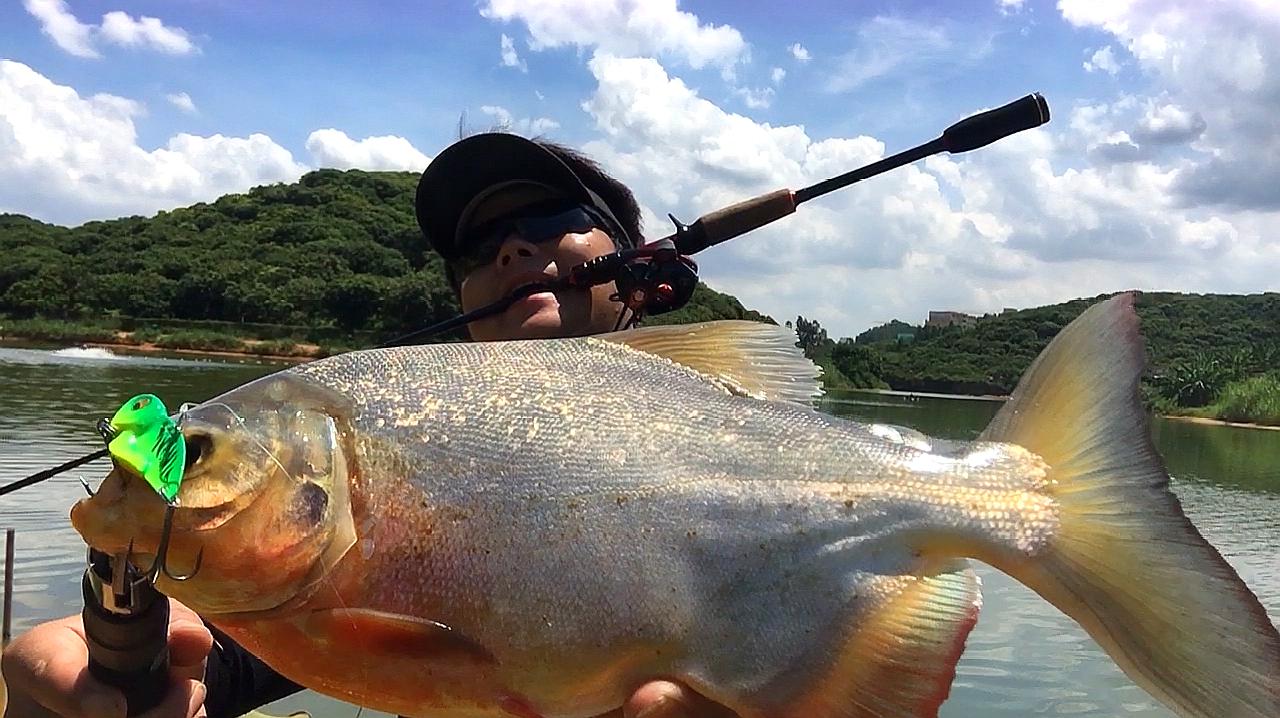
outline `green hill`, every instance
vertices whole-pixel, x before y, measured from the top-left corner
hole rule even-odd
[[[100,322],[120,317],[187,321],[197,328],[210,321],[312,328],[328,339],[345,336],[358,345],[356,337],[393,336],[457,315],[459,309],[436,258],[425,246],[413,216],[413,197],[418,177],[416,173],[321,170],[308,173],[295,183],[271,185],[156,215],[90,222],[73,229],[50,225],[19,215],[0,215],[0,316]],[[702,286],[686,309],[660,318],[663,323],[722,318],[770,319],[744,308],[736,299]]]
[[[1259,411],[1237,411],[1215,404],[1227,401],[1243,404],[1274,391],[1280,367],[1280,293],[1236,295],[1151,292],[1138,295],[1136,306],[1151,365],[1143,387],[1149,401],[1164,410],[1210,407],[1202,413],[1239,418],[1257,418]],[[844,356],[857,361],[857,367],[874,366],[877,378],[894,389],[951,393],[1008,394],[1034,358],[1065,325],[1103,296],[981,317],[973,327],[920,328],[913,342],[903,344],[889,339],[856,345],[848,338],[835,345],[836,366],[850,376],[856,371],[840,365]],[[1280,395],[1263,401],[1280,401]]]

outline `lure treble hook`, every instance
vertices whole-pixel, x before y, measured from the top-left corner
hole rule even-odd
[[[197,574],[202,564],[203,546],[198,550],[194,566],[190,572],[185,574],[175,574],[169,569],[167,554],[172,530],[173,514],[176,506],[171,503],[166,507],[160,541],[154,558],[150,567],[141,573],[153,585],[161,573],[172,581],[181,582],[189,580]],[[132,540],[126,555],[126,561],[132,563]]]

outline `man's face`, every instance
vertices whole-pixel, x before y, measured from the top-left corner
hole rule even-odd
[[[501,299],[520,286],[557,278],[568,274],[572,267],[615,250],[614,242],[599,228],[581,232],[567,232],[540,242],[532,242],[517,233],[509,233],[501,242],[493,260],[474,269],[461,279],[461,300],[463,312],[468,312]],[[554,293],[542,292],[521,299],[502,313],[470,323],[469,330],[473,340],[486,341],[573,336],[603,333],[614,329],[621,308],[621,304],[608,300],[615,290],[613,282],[584,290],[560,290]]]

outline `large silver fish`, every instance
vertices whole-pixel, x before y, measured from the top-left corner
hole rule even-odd
[[[946,697],[980,602],[979,584],[967,561],[974,558],[1010,574],[1079,622],[1133,680],[1180,715],[1201,718],[1274,718],[1280,714],[1280,638],[1255,596],[1184,516],[1154,447],[1136,389],[1145,362],[1131,295],[1122,295],[1090,308],[1049,346],[978,441],[941,453],[920,439],[819,413],[807,405],[817,391],[816,370],[795,348],[793,333],[769,325],[739,322],[651,328],[593,338],[412,347],[350,353],[286,370],[233,390],[182,415],[191,463],[179,496],[170,563],[181,572],[203,548],[203,567],[191,582],[161,584],[293,680],[327,694],[380,710],[414,716],[573,718],[614,710],[641,682],[674,677],[747,718],[933,717]],[[110,552],[155,549],[163,503],[146,484],[118,469],[71,516],[87,543]]]

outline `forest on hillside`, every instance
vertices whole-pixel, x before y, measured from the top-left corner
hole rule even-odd
[[[1158,409],[1169,412],[1203,409],[1205,414],[1255,420],[1273,416],[1272,423],[1280,421],[1280,293],[1240,295],[1145,292],[1137,295],[1135,307],[1149,360],[1142,388],[1146,400]],[[800,342],[810,356],[835,369],[853,385],[911,391],[1005,395],[1012,391],[1023,373],[1060,330],[1092,304],[1111,295],[1099,296],[980,317],[972,327],[911,326],[897,321],[864,332],[854,339],[831,340],[816,322],[799,317],[796,325]]]
[[[300,341],[322,344],[319,354],[370,345],[458,315],[459,308],[437,258],[425,245],[412,213],[417,173],[317,170],[292,183],[271,185],[147,217],[129,217],[64,228],[14,214],[0,215],[0,334],[74,340],[119,338],[125,329],[134,343],[154,342],[160,346],[290,353]],[[1006,395],[1031,362],[1061,328],[1101,296],[982,317],[971,327],[927,327],[896,320],[849,338],[831,339],[817,321],[798,316],[792,325],[806,354],[825,368],[827,386]],[[1232,396],[1262,397],[1280,418],[1280,294],[1229,295],[1152,292],[1138,295],[1137,308],[1152,364],[1143,389],[1150,403],[1168,408],[1206,407]],[[727,319],[774,320],[701,283],[688,307],[648,320],[650,324]]]
[[[7,317],[86,320],[120,317],[268,324],[401,334],[454,316],[460,311],[437,258],[425,244],[413,215],[413,197],[418,177],[417,173],[320,170],[308,173],[295,183],[271,185],[147,217],[134,217],[92,222],[69,229],[18,215],[0,215],[0,313]],[[685,309],[654,321],[679,322],[718,318],[767,319],[728,296],[703,286]]]

